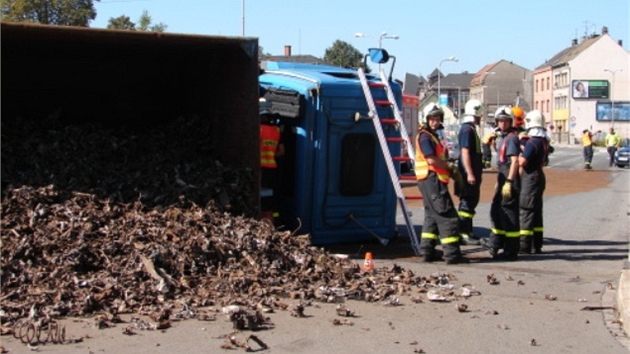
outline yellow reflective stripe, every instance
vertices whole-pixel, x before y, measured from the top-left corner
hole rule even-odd
[[[280,216],[279,212],[273,212],[273,217],[277,217],[276,218]]]
[[[447,184],[449,180],[450,176],[449,174],[438,173],[437,175],[439,180],[444,183]]]
[[[464,211],[458,211],[458,215],[465,218],[471,218],[471,220],[474,216],[475,215]]]
[[[443,244],[447,244],[459,242],[460,238],[459,236],[451,236],[449,237],[448,237],[441,239],[441,243]]]
[[[544,228],[542,227],[534,227],[534,232],[543,232],[544,230]]]
[[[491,232],[495,234],[496,235],[504,235],[505,233],[505,231],[503,230],[495,229],[491,229]]]
[[[506,237],[510,237],[512,238],[516,237],[520,237],[520,231],[506,231],[505,233]]]
[[[533,230],[520,230],[520,234],[523,236],[533,236],[534,232]]]
[[[430,239],[437,239],[438,237],[438,235],[433,233],[427,233],[423,232],[422,234],[421,232],[421,238]]]

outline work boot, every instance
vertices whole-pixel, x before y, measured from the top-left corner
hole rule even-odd
[[[493,260],[504,261],[510,261],[510,262],[519,260],[518,259],[518,255],[517,253],[507,252],[504,251],[504,252],[497,254],[494,257],[493,255]]]
[[[423,250],[422,255],[422,261],[426,263],[429,263],[437,261],[442,261],[443,259],[443,251],[439,250]]]
[[[450,265],[457,264],[466,264],[470,263],[470,260],[468,258],[461,255],[457,255],[456,257],[450,258],[446,260],[446,264]]]
[[[481,244],[479,238],[475,237],[474,235],[470,236],[467,234],[461,234],[460,237],[460,245],[479,245]]]
[[[491,257],[495,257],[497,255],[500,248],[495,246],[490,239],[491,238],[482,238],[478,241],[480,241],[480,245],[487,249],[488,250]]]
[[[532,240],[527,236],[521,236],[519,253],[522,254],[529,254],[533,253],[532,250],[533,249],[532,244]]]

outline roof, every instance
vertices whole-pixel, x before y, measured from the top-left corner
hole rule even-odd
[[[542,64],[535,68],[540,69],[546,67],[555,66],[569,62],[575,58],[596,42],[602,37],[597,35],[585,39],[579,44],[575,45],[565,48],[546,61]]]
[[[454,74],[449,74],[441,79],[441,88],[459,88],[468,90],[469,87],[474,76],[474,74],[466,73],[452,73]]]
[[[486,73],[491,71],[492,68],[496,66],[499,62],[495,62],[485,66],[473,76],[472,80],[471,78],[470,86],[478,86],[483,84],[483,80],[485,80]]]
[[[304,63],[309,64],[327,65],[331,65],[331,64],[323,60],[312,55],[292,55],[288,56],[264,56],[260,59],[263,61],[286,62]]]

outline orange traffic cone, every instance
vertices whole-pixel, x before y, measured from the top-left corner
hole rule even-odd
[[[373,257],[371,252],[366,252],[365,257],[363,268],[366,271],[373,270],[374,268]]]

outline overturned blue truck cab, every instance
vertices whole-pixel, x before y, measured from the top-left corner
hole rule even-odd
[[[312,245],[353,242],[379,239],[383,244],[397,235],[396,226],[397,198],[378,139],[373,123],[368,119],[369,108],[356,70],[329,66],[284,62],[267,62],[259,79],[263,96],[270,105],[282,129],[282,142],[285,146],[286,155],[278,159],[280,188],[275,192],[279,202],[279,224],[290,230],[296,230],[300,234],[310,234]],[[391,84],[398,108],[402,103],[402,90],[396,82]],[[391,108],[379,108],[379,117],[392,117]],[[395,126],[384,127],[384,136],[396,136]],[[388,143],[390,151],[400,150],[400,143]],[[373,93],[374,100],[388,100],[384,90],[381,97]],[[377,76],[368,74],[369,81],[381,81]],[[400,164],[395,162],[396,168],[400,171]]]

